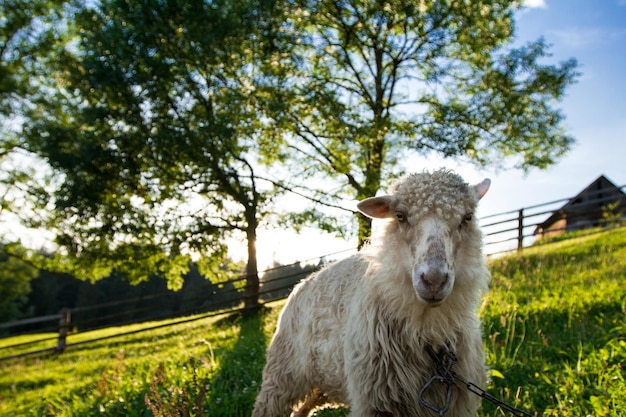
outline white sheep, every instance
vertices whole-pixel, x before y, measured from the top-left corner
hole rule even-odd
[[[330,265],[299,284],[290,296],[282,312],[274,335],[268,350],[262,385],[255,403],[253,417],[303,416],[318,406],[328,403],[349,405],[353,417],[386,416],[406,417],[436,415],[420,401],[420,392],[438,372],[427,349],[437,352],[449,346],[459,360],[451,369],[457,375],[482,387],[485,382],[484,354],[479,319],[477,312],[482,294],[487,288],[489,277],[482,252],[482,238],[474,214],[478,201],[489,190],[489,179],[471,187],[458,175],[446,170],[409,175],[395,184],[391,195],[365,199],[358,204],[359,210],[370,218],[390,218],[379,239],[356,255]],[[480,398],[458,384],[450,387],[450,399],[446,400],[448,385],[435,380],[425,391],[422,399],[437,408],[449,407],[445,414],[451,417],[474,416],[480,404]]]

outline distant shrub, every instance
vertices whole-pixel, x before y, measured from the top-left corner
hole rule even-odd
[[[614,228],[623,225],[625,219],[624,212],[619,210],[620,205],[620,201],[619,200],[602,207],[602,224],[607,228]]]

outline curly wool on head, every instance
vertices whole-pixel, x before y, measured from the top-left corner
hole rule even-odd
[[[391,188],[391,193],[399,197],[409,211],[409,215],[421,216],[431,212],[448,219],[453,218],[460,218],[477,205],[478,200],[462,177],[449,170],[441,169],[431,173],[427,171],[407,175],[393,184]]]

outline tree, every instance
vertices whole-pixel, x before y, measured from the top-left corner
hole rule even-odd
[[[30,281],[36,277],[38,270],[23,262],[15,256],[8,256],[3,252],[0,261],[0,322],[19,319],[24,315],[29,315],[20,311],[22,306],[26,304],[27,296],[30,291]],[[10,252],[15,253],[23,252],[24,248],[12,248]]]
[[[55,41],[52,32],[42,29],[55,23],[59,19],[62,1],[25,0],[0,0],[0,221],[6,224],[12,224],[32,213],[32,200],[38,198],[44,185],[40,182],[42,178],[28,168],[23,166],[23,138],[20,133],[20,118],[23,108],[29,104],[26,99],[31,87],[29,72],[39,64]],[[14,319],[25,312],[18,313],[17,309],[30,290],[30,281],[37,276],[37,259],[41,258],[36,252],[25,249],[19,241],[19,236],[7,236],[5,229],[0,240],[0,320]]]
[[[339,195],[360,199],[375,195],[385,180],[398,173],[393,168],[398,157],[408,150],[424,153],[435,152],[448,157],[462,157],[484,166],[504,161],[516,168],[527,170],[533,167],[544,168],[556,162],[571,146],[573,139],[564,132],[562,114],[553,106],[577,77],[575,59],[556,65],[540,63],[548,55],[548,47],[542,39],[516,49],[510,46],[514,33],[514,13],[521,3],[516,1],[426,1],[300,0],[293,2],[288,28],[301,36],[298,43],[289,46],[299,59],[285,63],[293,66],[280,99],[283,104],[277,116],[291,136],[286,145],[298,159],[297,165],[308,175],[322,174],[343,180]],[[371,220],[359,216],[359,245],[370,234]]]
[[[155,274],[165,275],[171,288],[180,288],[191,255],[200,256],[203,273],[218,267],[226,252],[224,237],[237,231],[244,233],[248,248],[246,302],[249,307],[257,304],[258,280],[256,249],[256,230],[269,209],[276,190],[256,174],[261,165],[274,160],[271,128],[264,120],[257,99],[265,93],[259,62],[272,57],[273,13],[279,12],[271,1],[173,1],[142,3],[120,0],[110,0],[77,10],[71,19],[77,38],[54,58],[53,71],[41,74],[40,83],[55,80],[38,98],[38,107],[28,115],[28,150],[46,161],[61,179],[54,195],[54,216],[45,226],[57,230],[57,242],[73,261],[75,275],[97,279],[108,275],[113,268],[122,273],[132,282],[140,282]]]

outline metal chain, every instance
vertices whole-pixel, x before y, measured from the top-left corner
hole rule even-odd
[[[457,374],[456,377],[458,380],[465,384],[468,390],[473,393],[494,404],[504,410],[508,412],[517,417],[533,417],[533,415],[523,410],[514,407],[500,399],[487,392],[475,384],[462,378]]]
[[[419,393],[419,400],[421,404],[443,417],[448,410],[450,405],[451,393],[452,386],[455,385],[457,380],[463,383],[470,392],[492,403],[517,417],[534,417],[526,411],[514,407],[487,392],[474,383],[466,380],[451,370],[451,367],[458,362],[458,359],[448,344],[440,349],[439,353],[436,353],[430,345],[426,345],[426,350],[434,363],[438,374],[432,377],[423,387]],[[434,382],[447,385],[446,390],[446,397],[444,405],[440,407],[433,405],[424,398],[425,393],[428,391]]]

